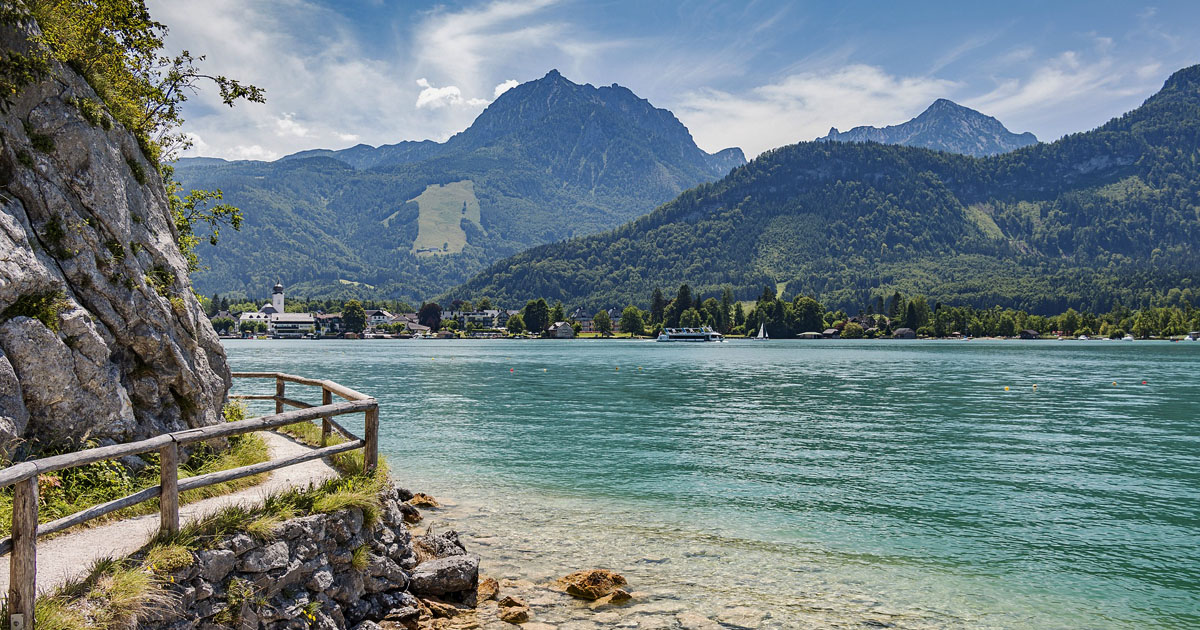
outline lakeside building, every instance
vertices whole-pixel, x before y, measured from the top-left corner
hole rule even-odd
[[[315,315],[316,327],[321,334],[335,335],[344,332],[344,326],[343,313],[337,313],[319,314]]]
[[[277,313],[272,316],[269,332],[276,338],[302,338],[313,333],[315,329],[315,319],[310,313]]]
[[[550,336],[561,339],[569,339],[575,337],[575,332],[571,322],[560,321],[551,325],[548,329]]]

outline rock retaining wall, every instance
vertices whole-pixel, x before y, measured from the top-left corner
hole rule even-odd
[[[138,628],[153,630],[206,630],[231,627],[246,630],[318,629],[345,630],[387,618],[404,627],[417,628],[419,617],[429,615],[417,596],[474,603],[478,579],[479,557],[467,553],[452,531],[435,537],[412,536],[405,526],[405,513],[414,510],[403,502],[413,497],[408,491],[390,488],[382,494],[382,518],[374,526],[365,526],[363,512],[355,508],[292,519],[280,525],[271,539],[262,542],[243,534],[232,535],[206,550],[194,552],[192,565],[174,572],[169,589],[177,600],[177,606],[151,614]],[[368,554],[357,569],[354,560],[355,552]]]

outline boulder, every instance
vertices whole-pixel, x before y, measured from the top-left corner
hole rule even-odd
[[[626,591],[620,588],[607,595],[600,597],[589,604],[590,609],[595,610],[611,606],[619,605],[627,603],[632,599],[632,595]]]
[[[247,552],[238,564],[238,569],[243,572],[252,573],[259,573],[281,568],[288,567],[289,549],[286,542],[280,541],[266,547]]]
[[[477,586],[479,557],[467,554],[429,560],[418,565],[410,577],[411,590],[418,595],[442,595],[474,590]]]
[[[601,569],[593,569],[573,573],[557,580],[557,586],[569,594],[580,599],[597,600],[612,593],[622,586],[627,584],[626,578],[615,572]]]
[[[421,560],[443,558],[455,555],[464,555],[466,551],[456,531],[449,530],[437,535],[414,536],[412,541],[414,549]]]
[[[410,505],[416,507],[440,508],[441,506],[439,502],[433,497],[427,494],[418,492],[413,495],[407,502]]]

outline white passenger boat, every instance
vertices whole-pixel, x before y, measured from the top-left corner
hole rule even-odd
[[[655,341],[662,342],[717,342],[724,341],[723,335],[706,326],[699,328],[667,328],[663,330]]]

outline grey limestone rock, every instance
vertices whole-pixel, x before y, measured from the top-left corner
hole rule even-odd
[[[0,116],[0,297],[0,444],[15,438],[54,444],[91,438],[106,444],[216,423],[231,380],[223,349],[192,292],[185,259],[178,250],[164,186],[155,166],[144,158],[134,137],[119,125],[93,126],[82,115],[74,102],[99,99],[87,82],[69,68],[57,66],[51,79],[25,87]],[[0,26],[0,47],[26,50],[29,32]]]
[[[288,566],[289,550],[286,542],[280,541],[267,547],[250,551],[243,556],[238,564],[238,570],[249,573],[259,573]]]
[[[479,560],[478,556],[469,555],[456,555],[427,561],[418,565],[411,575],[411,588],[413,592],[426,595],[442,595],[471,590],[477,586]]]
[[[215,549],[196,552],[196,564],[200,569],[200,577],[210,583],[220,583],[233,569],[237,562],[237,557],[232,551],[225,549]]]

